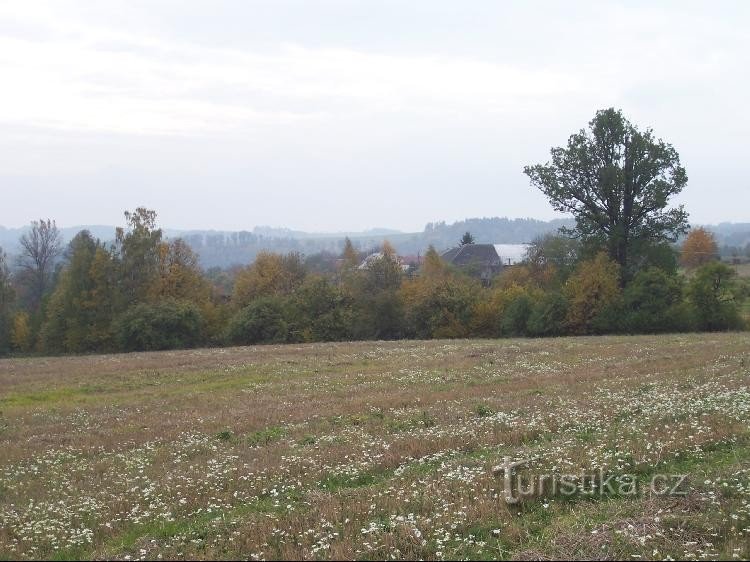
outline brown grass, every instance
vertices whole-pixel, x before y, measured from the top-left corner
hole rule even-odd
[[[696,334],[652,337],[589,337],[542,340],[498,340],[335,343],[0,361],[0,555],[7,557],[226,558],[609,558],[639,556],[707,557],[749,555],[742,525],[750,525],[745,489],[748,452],[750,334]],[[579,471],[605,467],[608,472],[647,475],[656,470],[689,470],[698,475],[688,498],[627,497],[565,500],[541,498],[508,507],[498,495],[501,483],[491,470],[504,456],[536,458],[530,471]],[[733,494],[726,493],[719,478],[729,482]]]

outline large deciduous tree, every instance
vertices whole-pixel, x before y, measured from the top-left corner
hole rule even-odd
[[[21,253],[18,259],[18,264],[23,276],[27,278],[29,283],[32,308],[36,309],[41,303],[43,297],[49,287],[53,271],[55,261],[62,251],[62,237],[54,221],[40,219],[40,221],[33,221],[29,232],[23,234],[20,238]]]
[[[306,274],[300,254],[292,252],[287,255],[283,255],[267,252],[260,252],[253,263],[239,272],[236,277],[232,301],[237,308],[242,308],[250,304],[253,300],[261,297],[282,296],[288,296],[303,283]]]
[[[116,241],[120,259],[122,289],[127,303],[132,304],[146,300],[149,291],[158,275],[162,230],[156,227],[156,212],[139,206],[134,212],[124,212],[128,228],[116,228]]]
[[[102,351],[111,347],[111,334],[110,325],[119,305],[115,265],[111,254],[101,242],[93,237],[87,230],[83,230],[72,239],[66,252],[66,262],[48,302],[45,321],[41,329],[41,342],[43,350],[50,352],[73,352]]]
[[[6,254],[0,247],[0,355],[8,351],[10,347],[10,339],[12,323],[12,307],[14,302],[15,294],[10,281],[10,274],[7,264]]]
[[[611,108],[598,111],[587,129],[570,136],[567,147],[552,148],[550,162],[523,168],[533,185],[542,191],[556,210],[572,213],[576,221],[576,233],[583,239],[600,243],[605,246],[611,259],[619,264],[627,276],[633,250],[647,244],[673,242],[688,229],[687,212],[680,206],[668,209],[669,199],[680,192],[687,183],[687,176],[676,151],[670,144],[655,138],[651,129],[641,131],[627,120],[620,111]]]

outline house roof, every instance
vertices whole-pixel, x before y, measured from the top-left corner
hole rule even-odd
[[[526,258],[526,254],[531,245],[529,244],[493,244],[504,265],[521,263]]]
[[[358,267],[359,270],[363,270],[367,269],[376,261],[384,258],[383,252],[375,252],[365,257],[364,259]],[[400,256],[396,256],[395,259],[402,271],[407,271],[409,268],[409,264],[404,261]]]
[[[486,266],[497,266],[501,265],[501,260],[494,245],[490,244],[465,244],[465,245],[450,249],[442,254],[442,258],[452,264],[457,266],[472,265],[476,264]]]

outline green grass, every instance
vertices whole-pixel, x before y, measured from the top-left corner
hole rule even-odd
[[[254,432],[248,435],[246,439],[249,445],[256,446],[266,445],[279,440],[286,434],[284,427],[271,426]]]

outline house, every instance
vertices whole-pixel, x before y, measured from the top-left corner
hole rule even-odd
[[[358,267],[359,270],[363,270],[368,269],[373,262],[382,259],[384,257],[382,252],[376,252],[367,256]],[[399,266],[404,273],[408,272],[410,265],[404,261],[400,256],[396,256],[396,260]]]
[[[503,266],[514,265],[520,263],[526,259],[527,252],[531,245],[532,244],[493,244],[500,258]]]
[[[492,278],[502,270],[503,266],[501,259],[497,252],[496,247],[492,244],[464,244],[464,245],[448,250],[441,255],[442,259],[454,266],[465,271],[470,275],[477,277],[486,285],[490,284]]]

